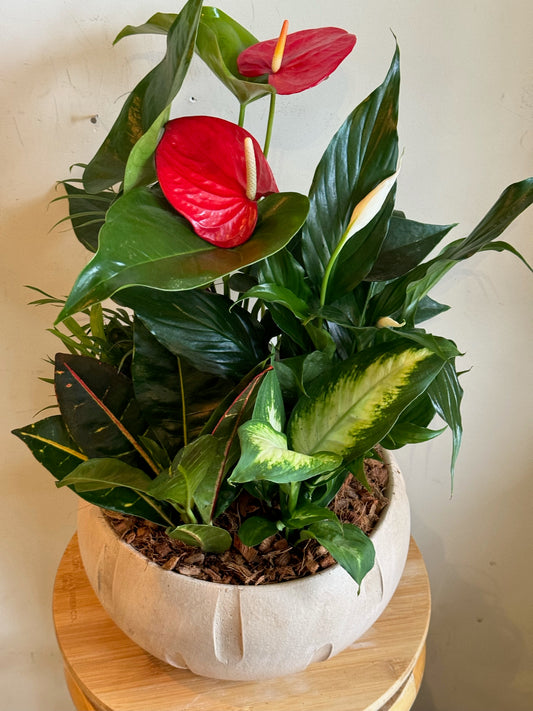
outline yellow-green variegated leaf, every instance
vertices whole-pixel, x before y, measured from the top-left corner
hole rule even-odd
[[[239,435],[241,446],[241,457],[229,479],[233,483],[243,483],[255,481],[269,481],[277,483],[283,483],[303,481],[316,475],[336,469],[341,463],[340,456],[326,452],[319,452],[312,456],[288,449],[286,436],[282,433],[278,432],[268,423],[260,420],[250,420],[239,427]]]
[[[393,346],[389,343],[365,351],[336,367],[324,378],[309,388],[308,395],[301,398],[294,409],[288,425],[289,444],[293,449],[310,455],[324,451],[336,453],[346,460],[357,458],[387,435],[403,410],[426,389],[443,367],[446,361],[427,348],[401,344]]]

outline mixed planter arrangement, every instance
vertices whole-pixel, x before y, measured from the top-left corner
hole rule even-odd
[[[63,180],[74,234],[93,255],[64,302],[43,292],[36,303],[52,303],[62,308],[53,330],[68,352],[56,354],[54,382],[59,412],[14,431],[58,481],[81,496],[78,533],[83,562],[95,592],[115,622],[146,650],[171,664],[223,679],[252,679],[298,671],[341,651],[372,625],[388,603],[401,576],[409,542],[409,509],[403,480],[389,452],[406,444],[428,441],[444,430],[431,426],[436,416],[453,435],[452,476],[461,438],[461,388],[455,362],[460,353],[454,342],[425,330],[426,321],[449,308],[428,296],[431,289],[457,263],[485,250],[518,252],[498,236],[533,201],[533,178],[510,185],[471,233],[437,248],[454,226],[415,222],[395,207],[395,190],[400,168],[397,127],[400,74],[397,47],[384,82],[353,110],[332,139],[315,172],[308,196],[279,190],[267,160],[277,96],[308,90],[330,75],[354,48],[356,36],[332,27],[289,33],[285,22],[279,38],[261,42],[223,11],[189,0],[178,15],[157,13],[140,27],[127,26],[116,39],[145,32],[166,35],[166,56],[131,91],[113,127],[80,179]],[[240,107],[237,124],[212,116],[170,117],[170,109],[196,53],[235,97]],[[366,497],[373,502],[388,500],[371,531],[364,532],[338,502]],[[247,105],[265,97],[271,102],[264,146],[244,128]],[[146,559],[147,552],[157,538],[168,554],[162,566]],[[375,465],[389,476],[384,491],[376,493],[369,473]],[[149,537],[143,552],[131,546],[142,528]]]

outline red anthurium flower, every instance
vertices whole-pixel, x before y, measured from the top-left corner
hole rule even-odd
[[[273,175],[257,141],[243,128],[222,119],[206,116],[176,118],[168,122],[155,154],[156,171],[162,191],[172,206],[190,221],[196,233],[210,243],[220,247],[235,247],[245,242],[252,234],[257,221],[257,199],[278,191]]]
[[[356,36],[341,29],[332,27],[305,30],[287,35],[287,21],[285,21],[280,38],[258,43],[247,48],[239,55],[237,63],[239,72],[244,76],[255,77],[268,74],[268,81],[276,90],[277,94],[293,94],[315,86],[330,75],[352,50],[356,42]]]

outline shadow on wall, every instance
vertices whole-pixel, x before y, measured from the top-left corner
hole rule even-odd
[[[412,711],[531,711],[531,697],[516,687],[526,644],[522,632],[508,619],[497,595],[497,586],[493,585],[495,592],[488,595],[486,577],[494,578],[495,561],[490,562],[491,572],[483,572],[479,566],[455,566],[446,560],[443,546],[438,535],[416,520],[415,529],[431,551],[431,568],[440,569],[440,578],[446,581],[440,589],[432,591],[432,616],[427,643],[427,658],[425,676]]]

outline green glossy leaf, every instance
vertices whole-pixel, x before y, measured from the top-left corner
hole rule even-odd
[[[12,433],[24,442],[38,461],[55,477],[60,480],[68,474],[82,462],[89,458],[82,452],[79,447],[69,434],[60,415],[54,415],[29,425],[25,427],[13,430]]]
[[[307,304],[311,300],[312,292],[307,283],[307,279],[306,272],[294,255],[290,252],[287,247],[274,255],[254,265],[253,270],[257,275],[258,283],[271,283],[281,285],[287,288],[294,294]]]
[[[87,456],[79,451],[79,447],[70,436],[60,415],[56,415],[13,431],[15,435],[25,442],[35,457],[56,479],[61,480],[71,473],[81,463],[87,460]],[[141,517],[159,524],[168,524],[168,519],[153,508],[149,503],[133,490],[122,487],[115,487],[104,490],[99,490],[76,492],[82,499],[106,509]]]
[[[192,366],[190,362],[183,358],[179,358],[166,348],[137,319],[134,330],[134,351],[132,365],[132,375],[135,397],[144,418],[172,458],[184,443],[199,436],[207,420],[230,389],[230,384],[226,379],[203,372]]]
[[[468,258],[483,248],[499,236],[514,220],[519,215],[533,203],[533,176],[520,182],[511,185],[506,188],[492,208],[466,239],[456,241],[445,247],[441,253],[440,258],[456,260]]]
[[[108,212],[101,232],[98,252],[79,276],[58,319],[63,319],[130,286],[146,286],[167,291],[187,290],[209,284],[221,277],[273,254],[284,247],[298,230],[305,219],[308,207],[307,198],[296,193],[279,193],[268,196],[259,202],[259,221],[253,236],[241,246],[231,249],[221,249],[203,240],[194,233],[188,222],[174,211],[164,198],[144,187],[133,189],[116,201]]]
[[[316,170],[310,193],[310,212],[302,232],[302,258],[315,292],[320,292],[324,273],[338,242],[348,226],[354,208],[367,194],[387,176],[395,172],[398,158],[397,134],[396,129],[399,80],[399,51],[396,49],[388,74],[383,84],[352,112],[330,143]],[[388,219],[381,224],[381,233],[371,236],[374,249],[379,244],[376,256],[387,231]],[[353,258],[343,263],[366,276],[372,265],[365,264],[363,269],[355,262],[357,250],[352,254]],[[371,229],[370,225],[364,232]]]
[[[253,516],[246,519],[239,528],[238,537],[244,545],[251,547],[258,545],[265,539],[278,533],[278,529],[276,522],[259,516]]]
[[[350,575],[359,586],[366,575],[374,566],[375,554],[374,547],[371,540],[358,528],[351,524],[342,524],[342,531],[339,531],[338,526],[333,521],[325,521],[311,525],[309,531],[331,554],[334,558]]]
[[[276,92],[264,79],[251,80],[240,75],[237,68],[237,59],[240,53],[249,46],[258,42],[256,38],[242,26],[222,11],[214,7],[204,7],[201,17],[196,44],[196,51],[213,72],[235,96],[242,105],[262,97]]]
[[[278,379],[274,370],[270,370],[262,380],[261,384],[258,391],[253,413],[253,420],[267,423],[277,432],[283,432],[285,424],[285,412],[283,398],[280,385]]]
[[[311,503],[309,503],[298,507],[291,516],[285,523],[288,529],[298,530],[317,522],[328,520],[334,521],[341,531],[342,529],[336,515],[331,509]]]
[[[419,279],[410,281],[405,290],[405,299],[400,316],[409,324],[414,324],[415,316],[419,305],[422,300],[428,293],[456,263],[456,261],[450,260],[440,260],[433,263],[428,266],[423,277]]]
[[[125,167],[132,148],[139,139],[152,125],[170,104],[178,92],[184,79],[193,55],[202,4],[202,0],[189,0],[169,30],[167,37],[167,50],[164,59],[140,81],[128,97],[110,132],[84,172],[84,183],[86,191],[96,193],[121,181],[124,177]]]
[[[286,436],[282,433],[276,431],[266,422],[252,420],[245,423],[239,428],[239,436],[241,444],[241,457],[228,480],[233,483],[243,483],[253,481],[269,481],[277,483],[284,483],[302,481],[326,471],[330,471],[338,467],[341,462],[340,457],[325,451],[321,451],[312,456],[288,449]]]
[[[70,184],[66,180],[63,184],[68,197],[69,214],[73,230],[80,243],[91,252],[96,252],[98,247],[98,235],[101,227],[104,223],[105,217],[101,212],[107,210],[116,197],[114,193],[108,191],[95,194],[88,193],[83,189]],[[80,217],[83,215],[87,216],[94,212],[97,219],[88,221],[86,217]]]
[[[170,106],[165,108],[148,129],[138,140],[133,147],[129,155],[124,174],[123,191],[125,193],[136,187],[140,186],[154,184],[157,180],[157,174],[155,168],[154,153],[159,141],[164,124],[168,121],[170,114]]]
[[[437,302],[428,296],[424,296],[419,302],[417,306],[415,316],[414,318],[415,324],[420,324],[436,316],[449,310],[450,306]]]
[[[205,291],[192,291],[171,293],[139,288],[125,290],[119,294],[121,304],[132,308],[145,326],[165,348],[175,355],[190,361],[198,370],[235,381],[241,379],[259,363],[268,358],[268,348],[264,332],[260,324],[250,314],[239,307],[230,310],[231,301],[223,295]]]
[[[201,548],[204,552],[221,553],[229,549],[232,543],[232,538],[228,531],[224,529],[210,525],[194,524],[185,524],[172,529],[167,529],[167,534],[172,538],[183,541],[184,543]]]
[[[506,251],[512,254],[522,261],[527,268],[531,271],[533,271],[532,267],[518,250],[508,243],[504,241],[496,241],[498,242],[493,242],[481,248],[480,251],[491,251],[502,252]]]
[[[294,449],[310,454],[322,451],[334,452],[349,461],[358,458],[383,438],[391,429],[401,412],[426,389],[442,368],[445,362],[428,349],[399,343],[389,343],[368,349],[332,369],[318,382],[309,388],[309,397],[302,397],[294,409],[288,424],[289,442]]]
[[[307,388],[325,371],[331,367],[332,363],[332,358],[327,354],[321,351],[313,351],[307,355],[294,357],[274,362],[273,366],[277,375],[284,392],[293,397],[303,394],[307,394]]]
[[[403,275],[418,265],[439,243],[455,225],[441,226],[417,222],[393,215],[390,221],[388,232],[377,259],[366,279],[372,281],[384,281],[393,279]]]
[[[309,308],[306,302],[300,298],[286,287],[276,284],[264,283],[253,287],[240,296],[239,301],[250,298],[254,298],[259,299],[267,303],[274,303],[285,307],[291,311],[298,319],[303,320],[309,316]]]
[[[408,423],[397,423],[385,438],[381,441],[381,445],[388,450],[398,449],[408,444],[422,443],[430,440],[440,435],[447,429],[446,427],[436,430],[431,429]]]
[[[223,452],[223,444],[211,435],[204,435],[186,446],[178,453],[172,463],[170,471],[160,474],[151,484],[147,492],[156,499],[169,501],[178,504],[188,510],[192,509],[195,492],[203,480],[208,477],[215,481],[218,473],[218,464]]]
[[[144,472],[119,460],[111,458],[95,458],[83,462],[57,484],[59,486],[74,486],[80,491],[87,491],[111,488],[119,486],[128,488],[138,492],[146,494],[153,480]]]
[[[55,385],[57,399],[67,430],[80,447],[90,458],[99,457],[116,457],[136,467],[149,467],[151,471],[158,472],[157,468],[148,455],[139,444],[138,437],[146,433],[146,424],[142,418],[135,400],[131,381],[109,365],[89,357],[61,354],[57,354],[55,361]]]
[[[162,13],[158,12],[151,16],[147,22],[141,25],[137,26],[128,25],[121,30],[113,42],[114,45],[124,37],[141,34],[159,34],[166,35],[177,17],[177,14],[173,13]]]
[[[459,383],[454,363],[449,361],[435,379],[428,389],[428,394],[434,406],[436,413],[447,423],[451,430],[453,441],[451,465],[451,483],[453,491],[453,485],[455,466],[461,443],[462,437],[462,420],[460,408],[463,395],[463,390]]]

